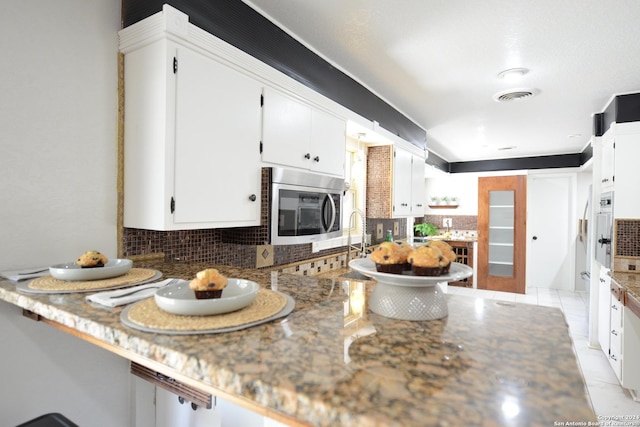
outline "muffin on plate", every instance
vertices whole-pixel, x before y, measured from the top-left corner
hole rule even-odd
[[[219,273],[218,269],[206,269],[197,273],[195,278],[189,283],[190,289],[192,289],[197,299],[217,299],[221,297],[223,289],[227,286],[227,278]]]
[[[408,255],[408,260],[412,267],[413,274],[417,276],[440,276],[443,270],[442,263],[444,258],[441,250],[434,246],[425,245],[417,248]]]
[[[84,268],[90,268],[103,267],[108,263],[108,259],[105,255],[98,251],[93,250],[86,252],[76,259],[76,264]]]
[[[404,269],[404,265],[407,261],[407,254],[402,247],[394,242],[382,242],[371,254],[371,259],[376,265],[376,270],[379,272],[394,274],[402,274]]]
[[[414,250],[414,247],[408,243],[401,241],[395,241],[394,244],[398,245],[400,253],[401,253],[402,257],[404,257],[403,269],[406,270],[411,270],[411,265],[407,260],[409,253]]]
[[[433,240],[428,243],[429,246],[436,247],[441,250],[444,258],[441,262],[441,265],[443,268],[442,274],[448,274],[450,270],[451,263],[457,261],[457,254],[453,250],[451,246],[447,242],[440,240]]]

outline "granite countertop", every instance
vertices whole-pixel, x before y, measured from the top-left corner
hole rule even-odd
[[[407,240],[416,243],[422,243],[426,242],[430,240],[443,240],[447,242],[478,242],[477,236],[459,234],[457,235],[452,235],[448,236],[442,235],[432,236],[427,238],[423,237],[414,237]]]
[[[615,271],[611,273],[611,278],[617,282],[620,286],[624,288],[628,295],[633,296],[636,300],[640,301],[640,273],[637,273],[625,271]]]
[[[615,271],[610,273],[612,280],[624,289],[625,296],[622,301],[624,305],[630,309],[636,316],[640,317],[640,273],[629,271]]]
[[[187,377],[210,392],[220,391],[225,395],[238,397],[247,407],[295,425],[333,426],[457,426],[461,425],[512,426],[517,425],[548,426],[560,421],[596,421],[577,362],[564,316],[560,309],[448,295],[449,316],[440,320],[413,322],[385,318],[369,311],[366,304],[362,313],[349,309],[349,295],[359,288],[369,295],[376,282],[340,279],[340,272],[322,277],[310,277],[217,266],[224,275],[249,279],[291,295],[297,301],[294,311],[286,318],[244,330],[221,334],[175,336],[142,332],[124,327],[118,318],[122,308],[107,308],[88,303],[84,294],[24,294],[16,291],[15,282],[0,280],[0,299],[28,310],[122,350]],[[191,278],[197,271],[210,265],[170,263],[135,264],[139,267],[157,268],[167,277]]]

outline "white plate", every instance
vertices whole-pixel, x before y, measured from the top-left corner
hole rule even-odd
[[[188,281],[182,281],[162,288],[157,291],[155,295],[156,304],[163,310],[173,314],[182,315],[190,315],[199,316],[221,314],[238,310],[247,306],[253,302],[257,295],[259,288],[258,284],[249,280],[228,278],[227,287],[223,290],[221,298],[215,299],[196,299],[194,291],[190,289]]]
[[[397,286],[416,287],[434,286],[436,284],[442,282],[451,282],[458,281],[471,276],[473,273],[473,269],[466,265],[455,262],[451,263],[449,274],[438,276],[414,276],[411,271],[405,271],[402,275],[379,272],[376,269],[375,263],[368,258],[350,260],[349,267],[380,282]]]
[[[127,259],[111,259],[105,266],[92,268],[83,268],[76,264],[75,261],[51,266],[49,269],[50,275],[57,279],[69,281],[86,281],[113,278],[126,274],[132,268],[132,261]]]
[[[242,330],[269,322],[286,316],[292,312],[295,307],[295,302],[291,296],[275,291],[273,291],[282,295],[286,298],[287,302],[284,308],[279,312],[274,315],[264,319],[242,325],[224,328],[209,330],[188,331],[178,330],[170,330],[144,327],[129,320],[128,315],[129,311],[137,305],[135,304],[131,304],[125,307],[120,316],[121,322],[126,326],[135,330],[157,334],[176,335],[214,334],[224,333]]]
[[[104,287],[81,290],[57,290],[35,289],[29,288],[30,281],[21,281],[16,284],[16,291],[27,294],[60,294],[83,293],[93,293],[103,291],[121,289],[156,281],[162,277],[162,273],[154,269],[154,275],[148,279],[142,280],[133,284],[132,283],[128,283],[120,285],[110,285],[106,284]]]

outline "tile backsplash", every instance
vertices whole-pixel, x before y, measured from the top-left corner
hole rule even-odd
[[[614,223],[614,271],[636,271],[640,272],[640,219],[616,219]]]

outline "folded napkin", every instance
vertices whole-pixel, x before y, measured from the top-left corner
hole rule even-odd
[[[17,281],[35,278],[44,276],[49,274],[49,267],[48,266],[44,267],[40,267],[26,268],[19,270],[13,270],[1,272],[0,275],[8,279],[13,281]]]
[[[89,295],[85,299],[105,306],[114,307],[127,304],[153,296],[158,289],[177,281],[177,279],[170,279],[172,278],[158,282],[152,283],[110,291],[107,291]]]

